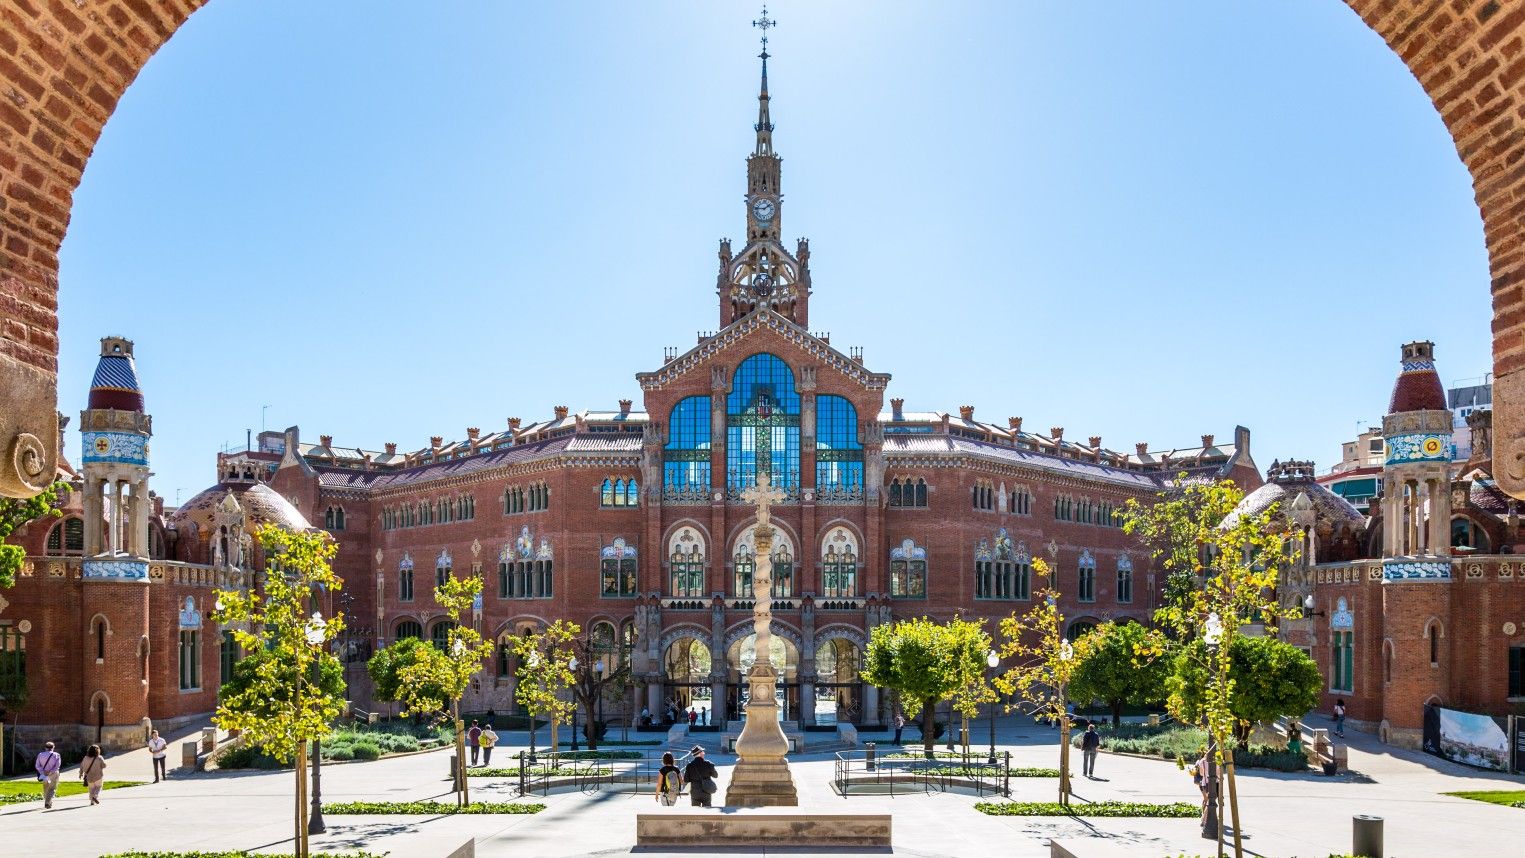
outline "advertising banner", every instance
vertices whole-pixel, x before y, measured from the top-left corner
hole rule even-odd
[[[1509,731],[1509,719],[1427,705],[1425,712],[1424,747],[1426,751],[1456,762],[1481,768],[1499,771],[1510,771],[1514,747]]]

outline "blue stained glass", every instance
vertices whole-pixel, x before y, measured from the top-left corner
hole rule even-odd
[[[820,488],[857,488],[863,485],[862,445],[858,441],[856,409],[848,399],[833,395],[822,395],[817,398],[816,421],[817,445],[816,486]]]
[[[670,414],[669,441],[664,454],[664,485],[673,488],[710,488],[711,401],[709,396],[691,396],[679,401]]]
[[[759,460],[766,455],[773,485],[790,491],[799,487],[800,397],[795,388],[794,374],[785,362],[772,354],[760,353],[747,358],[738,367],[732,379],[732,388],[727,401],[727,485],[735,489],[744,489],[755,484]]]

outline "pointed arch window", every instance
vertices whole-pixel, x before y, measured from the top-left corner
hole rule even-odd
[[[856,539],[844,528],[838,528],[825,539],[822,557],[822,586],[824,598],[856,598],[858,554]]]
[[[1078,574],[1077,597],[1080,602],[1095,602],[1095,561],[1089,550],[1084,550],[1081,555],[1078,565]]]
[[[1117,583],[1116,596],[1117,602],[1124,604],[1133,603],[1133,567],[1131,558],[1125,554],[1119,557],[1117,563]]]
[[[447,582],[451,579],[453,572],[453,560],[448,550],[444,550],[437,559],[436,566],[436,587],[444,587]]]
[[[617,508],[637,507],[638,496],[637,481],[633,478],[629,479],[609,477],[603,481],[600,496],[600,505],[607,508]]]
[[[928,506],[927,484],[924,478],[898,477],[891,481],[889,488],[889,506],[894,507],[917,508],[924,508]]]
[[[892,549],[890,556],[890,594],[892,598],[925,598],[927,594],[927,562],[925,549],[915,544],[913,540],[905,539],[899,547]]]
[[[45,553],[49,555],[73,555],[82,554],[84,549],[84,524],[82,518],[72,517],[59,522],[49,531],[46,542]]]
[[[856,408],[844,397],[833,395],[819,395],[817,399],[816,418],[816,489],[841,492],[862,493],[864,470],[863,449],[858,439],[858,424]]]
[[[405,553],[403,560],[399,563],[399,601],[410,602],[414,600],[414,565],[410,556]]]
[[[794,373],[786,362],[772,354],[758,353],[741,362],[733,376],[731,391],[727,399],[727,489],[734,494],[754,486],[760,464],[765,462],[773,485],[792,496],[799,488],[800,436],[800,397],[795,388]]]

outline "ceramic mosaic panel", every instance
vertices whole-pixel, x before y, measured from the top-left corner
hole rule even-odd
[[[1449,461],[1453,453],[1451,436],[1447,434],[1433,433],[1407,433],[1387,439],[1387,464],[1421,461]]]
[[[114,559],[108,560],[86,559],[83,563],[83,578],[95,580],[144,580],[148,578],[148,565],[147,561]]]
[[[136,433],[100,431],[82,432],[83,463],[118,463],[147,466],[148,462],[149,446],[147,437]]]
[[[1391,561],[1383,563],[1383,578],[1388,581],[1437,580],[1450,580],[1452,576],[1451,564],[1447,561]]]

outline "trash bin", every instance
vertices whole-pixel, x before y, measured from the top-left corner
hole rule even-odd
[[[867,772],[876,770],[876,742],[867,742],[865,745],[865,759]]]
[[[1322,763],[1323,773],[1327,776],[1334,776],[1337,772],[1337,764],[1331,760]]]
[[[1367,815],[1355,815],[1352,820],[1352,855],[1362,858],[1384,858],[1383,830],[1384,818]]]

